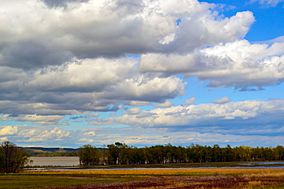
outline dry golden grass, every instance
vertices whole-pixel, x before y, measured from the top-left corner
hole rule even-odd
[[[94,170],[73,170],[55,171],[51,170],[45,171],[25,171],[21,174],[29,174],[52,175],[80,175],[78,174],[87,175],[191,175],[195,176],[201,175],[199,176],[206,175],[242,175],[261,176],[265,175],[266,176],[271,176],[275,175],[280,176],[284,176],[284,169],[256,169],[234,168],[204,168],[194,169],[196,168],[190,169],[154,169],[148,168],[150,169],[138,169],[122,170],[104,169],[98,170],[100,169]]]

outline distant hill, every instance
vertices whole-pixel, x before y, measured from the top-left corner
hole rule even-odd
[[[75,148],[54,148],[36,147],[23,147],[24,151],[25,149],[27,153],[32,156],[51,156],[57,156],[55,155],[62,156],[76,156],[77,153],[79,149]]]
[[[78,156],[78,154],[79,148],[55,148],[37,147],[21,147],[31,156]],[[104,151],[107,149],[105,148],[97,148],[98,151]]]

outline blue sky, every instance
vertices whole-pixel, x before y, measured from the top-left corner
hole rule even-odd
[[[110,2],[105,0],[73,1],[32,0],[29,4],[18,1],[5,2],[0,8],[0,19],[3,24],[0,29],[0,141],[9,140],[21,146],[52,146],[77,147],[87,143],[97,146],[103,146],[118,141],[137,146],[145,146],[170,143],[185,146],[193,143],[204,144],[267,146],[284,145],[284,83],[284,1],[233,1],[161,0],[154,2],[147,0],[139,0],[134,2],[127,0],[117,0]]]
[[[267,4],[263,4],[261,5],[256,2],[255,3],[242,0],[240,1],[235,0],[231,1],[224,1],[226,0],[217,1],[211,0],[213,1],[204,1],[204,2],[224,4],[226,8],[226,6],[232,6],[232,8],[228,8],[224,10],[223,14],[227,16],[234,15],[236,12],[250,10],[248,11],[252,11],[255,17],[256,21],[252,26],[249,31],[245,38],[251,41],[257,42],[260,41],[264,41],[276,38],[283,35],[284,30],[283,23],[284,16],[283,13],[283,3],[280,3],[275,6],[270,6],[267,0]]]
[[[278,4],[275,6],[271,6],[268,4],[264,5],[260,5],[256,3],[245,1],[240,1],[236,0],[230,1],[222,0],[220,1],[208,0],[202,2],[214,3],[223,5],[224,9],[222,13],[226,16],[231,16],[241,11],[252,11],[256,20],[244,38],[252,42],[258,42],[267,41],[283,36],[284,32],[284,19],[283,4]],[[214,101],[216,99],[226,96],[230,97],[232,100],[236,101],[253,99],[264,100],[276,98],[283,98],[284,94],[284,86],[283,84],[264,87],[264,90],[252,91],[241,91],[235,90],[231,88],[219,88],[209,89],[206,87],[206,83],[196,80],[193,78],[188,81],[191,85],[190,89],[188,89],[188,94],[192,96],[199,96],[197,103],[206,103]]]

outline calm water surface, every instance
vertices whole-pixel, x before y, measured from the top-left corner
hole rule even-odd
[[[78,166],[79,164],[79,157],[31,157],[29,158],[32,162],[28,164],[31,166]]]
[[[30,159],[33,162],[28,165],[38,167],[43,166],[54,166],[71,167],[75,167],[79,166],[79,157],[30,157]],[[284,161],[281,161],[277,162],[254,162],[240,163],[240,168],[246,167],[247,168],[284,168]],[[114,169],[124,170],[139,169],[148,169],[146,168],[111,168]],[[159,169],[180,169],[178,168],[156,168]],[[205,168],[207,169],[209,167],[199,167],[201,168]],[[233,168],[238,168],[238,166],[237,166]],[[186,169],[192,169],[190,168],[185,168]],[[259,165],[255,167],[254,165]],[[181,169],[185,169],[183,168],[181,168]]]

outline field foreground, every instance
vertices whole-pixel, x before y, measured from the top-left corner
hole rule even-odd
[[[0,176],[0,189],[13,188],[41,188],[64,189],[91,189],[95,188],[100,189],[108,189],[153,188],[159,189],[174,188],[184,189],[189,188],[195,189],[208,188],[284,188],[284,169],[255,169],[233,168],[204,168],[200,169],[140,169],[118,170],[86,170],[38,171],[26,171],[18,174],[4,175]]]

